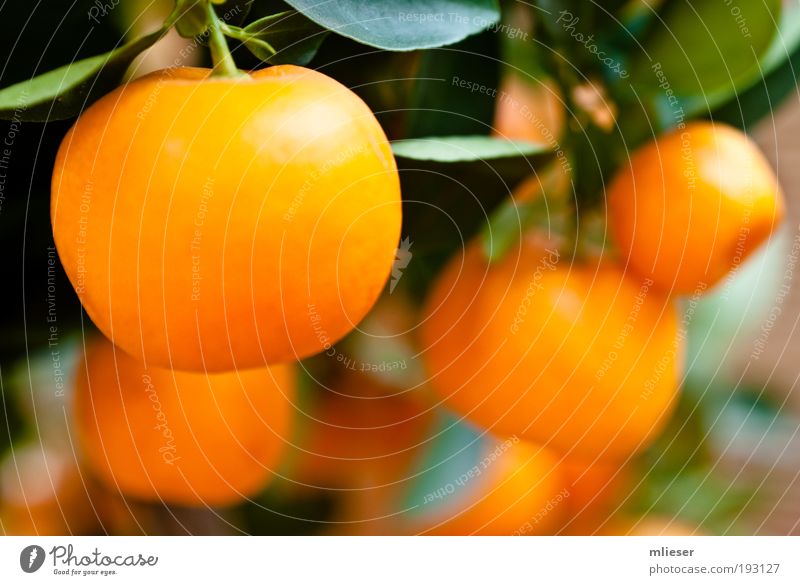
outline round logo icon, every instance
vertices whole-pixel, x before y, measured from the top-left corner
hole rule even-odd
[[[20,555],[20,565],[22,570],[27,573],[32,573],[40,569],[44,562],[46,555],[44,549],[37,545],[30,545],[23,549]]]

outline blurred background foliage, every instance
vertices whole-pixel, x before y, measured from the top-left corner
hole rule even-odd
[[[92,328],[60,266],[48,275],[48,251],[53,244],[49,216],[49,181],[56,150],[71,122],[0,121],[0,136],[14,136],[0,218],[5,278],[0,316],[0,390],[2,414],[0,485],[5,530],[105,533],[249,533],[262,534],[402,532],[405,510],[468,468],[489,437],[463,423],[431,416],[411,333],[414,310],[444,262],[503,212],[502,204],[530,176],[540,177],[562,149],[575,166],[570,187],[577,208],[585,218],[602,209],[605,182],[633,148],[689,117],[713,118],[752,131],[786,101],[797,101],[796,67],[800,58],[800,11],[796,2],[768,0],[732,4],[712,0],[502,1],[498,24],[486,20],[462,40],[437,47],[392,52],[324,29],[342,15],[311,13],[314,2],[230,1],[218,7],[221,14],[234,9],[242,27],[283,10],[300,9],[292,25],[263,33],[284,48],[272,61],[301,61],[341,81],[368,102],[392,141],[460,136],[519,139],[518,152],[491,154],[492,143],[471,142],[460,161],[450,161],[440,142],[397,151],[404,199],[403,235],[411,238],[413,257],[392,295],[387,294],[360,329],[336,346],[337,353],[358,364],[397,363],[403,366],[349,378],[341,362],[324,355],[306,360],[300,412],[345,412],[356,428],[375,415],[335,401],[315,380],[363,391],[377,385],[399,395],[397,408],[425,413],[408,432],[315,438],[315,416],[299,414],[292,442],[300,446],[397,441],[409,457],[389,462],[401,470],[339,463],[341,477],[332,482],[324,461],[303,462],[309,453],[295,448],[269,488],[255,500],[229,510],[188,510],[145,504],[108,491],[81,470],[68,422],[70,373]],[[798,414],[786,402],[791,388],[774,388],[741,365],[753,360],[753,342],[778,297],[793,235],[787,228],[712,296],[686,300],[688,351],[681,402],[667,433],[626,469],[626,482],[586,533],[604,532],[619,518],[660,517],[715,535],[772,531],[762,510],[775,467],[797,465],[786,454],[798,430]],[[167,1],[123,2],[95,21],[87,17],[96,2],[79,0],[59,8],[9,0],[0,6],[5,34],[0,35],[3,87],[78,59],[102,53],[157,27],[173,6]],[[538,112],[563,111],[547,119],[547,127],[505,132],[498,128],[498,107],[512,90],[525,107]],[[176,51],[191,41],[170,33],[130,69],[128,76],[173,64]],[[64,367],[65,393],[54,398],[54,359],[48,344],[48,283],[56,288],[59,363]],[[407,43],[406,33],[415,25],[418,45],[443,33],[413,22],[381,37],[389,45]],[[232,43],[236,63],[243,69],[265,66],[259,49]],[[432,1],[424,9],[431,13],[461,5],[467,14],[494,2]],[[209,66],[207,52],[199,50],[185,64]],[[607,64],[586,48],[591,44],[610,57]],[[356,449],[355,455],[330,454],[334,458],[369,459]],[[503,230],[523,228],[518,216]]]

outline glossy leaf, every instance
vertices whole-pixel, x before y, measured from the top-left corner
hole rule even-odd
[[[765,74],[772,72],[787,60],[790,56],[800,45],[800,5],[795,4],[790,7],[784,8],[781,17],[779,29],[769,48],[761,60],[760,67],[761,71]]]
[[[259,59],[275,64],[289,63],[299,65],[306,65],[313,58],[327,34],[326,30],[296,11],[288,11],[262,18],[246,26],[243,30],[244,34],[241,38],[245,46]]]
[[[25,121],[39,121],[65,119],[79,114],[84,108],[119,84],[126,70],[138,54],[155,43],[163,35],[163,31],[158,31],[120,47],[105,54],[77,61],[41,75],[0,90],[0,119],[17,119]]]
[[[240,25],[245,22],[250,11],[254,0],[219,0],[215,8],[217,14],[221,21],[230,25]]]
[[[469,161],[479,161],[491,159],[539,155],[548,152],[551,148],[548,144],[523,141],[513,141],[487,136],[451,136],[445,137],[418,138],[395,141],[392,146],[395,155],[401,157],[417,160],[423,160],[447,163]]]
[[[769,50],[776,33],[781,11],[781,0],[761,0],[730,4],[717,0],[673,0],[666,8],[663,19],[644,42],[646,53],[641,55],[634,69],[633,81],[639,87],[648,89],[653,93],[663,91],[658,82],[666,82],[675,94],[681,96],[710,95],[725,91],[732,92],[753,82],[759,75],[759,61]],[[654,66],[660,66],[664,78],[659,79],[654,71]]]
[[[735,100],[731,101],[714,111],[714,119],[726,122],[744,129],[748,129],[765,117],[773,115],[778,106],[792,95],[797,96],[798,87],[797,83],[798,71],[800,71],[800,47],[794,50],[790,59],[746,91],[738,95]]]
[[[714,118],[747,129],[765,116],[769,115],[793,92],[797,92],[797,79],[800,68],[800,6],[796,5],[792,8],[784,10],[780,31],[762,62],[763,78],[759,78],[751,87],[714,112]]]
[[[402,51],[436,47],[452,44],[493,25],[499,18],[500,14],[497,0],[491,0],[395,0],[391,2],[352,0],[323,1],[317,0],[286,0],[288,4],[324,28],[364,44],[384,49]]]
[[[780,28],[769,48],[760,61],[758,77],[737,93],[729,89],[703,95],[688,96],[680,98],[680,106],[687,117],[702,116],[714,111],[714,118],[745,128],[769,113],[781,102],[788,93],[796,88],[797,69],[800,64],[800,5],[782,11]],[[676,108],[671,106],[666,95],[661,94],[655,99],[656,109],[667,127],[672,126],[670,117]]]
[[[460,135],[487,134],[492,127],[495,111],[496,91],[500,86],[500,66],[502,62],[499,50],[499,34],[483,33],[469,38],[452,47],[424,51],[420,54],[406,120],[406,131],[404,137],[412,138],[445,135]]]

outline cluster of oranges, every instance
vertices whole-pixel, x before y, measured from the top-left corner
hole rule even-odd
[[[321,73],[294,66],[277,66],[239,78],[211,77],[207,70],[185,68],[154,73],[119,88],[89,108],[64,138],[53,175],[52,218],[55,240],[63,265],[89,316],[105,336],[88,341],[77,369],[72,408],[80,457],[102,485],[136,499],[188,506],[227,506],[256,495],[277,475],[280,463],[290,459],[293,489],[342,490],[346,503],[334,531],[445,534],[538,534],[633,530],[603,525],[627,478],[627,461],[652,443],[670,416],[680,388],[683,338],[676,298],[701,293],[718,284],[773,232],[783,216],[783,199],[771,170],[755,147],[740,131],[707,122],[695,122],[639,148],[607,187],[607,211],[613,248],[575,259],[558,239],[531,230],[498,261],[489,261],[478,242],[469,243],[438,276],[418,317],[419,333],[414,343],[428,374],[418,393],[390,387],[361,372],[339,375],[306,412],[298,406],[298,361],[332,348],[371,311],[391,271],[401,227],[400,183],[389,143],[370,109],[351,91]],[[459,452],[472,454],[465,465],[445,471],[447,457],[415,472],[421,457],[453,424],[472,433]],[[442,422],[441,405],[460,415],[457,422]],[[514,120],[498,112],[500,124],[513,129]],[[419,486],[432,475],[437,478],[427,491]]]
[[[587,482],[594,478],[586,502],[599,502],[612,477],[623,476],[626,461],[652,443],[670,416],[680,389],[684,335],[678,311],[680,296],[698,296],[723,282],[777,228],[784,214],[783,195],[766,160],[745,134],[725,125],[694,121],[639,148],[616,174],[607,190],[607,215],[612,247],[575,258],[563,241],[532,230],[496,264],[487,259],[477,241],[451,261],[432,288],[421,322],[423,349],[431,384],[444,404],[468,420],[498,436],[518,438],[528,443],[525,461],[536,466],[543,450],[560,454],[547,468],[558,476],[565,464]],[[542,139],[542,128],[526,122],[500,111],[501,135]],[[492,506],[496,514],[536,492],[546,474],[541,468],[524,486],[502,496],[508,507]],[[566,481],[540,489],[539,514],[558,498],[558,486],[580,493],[580,481]],[[576,516],[574,512],[563,531],[603,530],[585,514]],[[488,516],[456,531],[494,532]],[[638,533],[654,529],[611,523],[604,530]],[[482,503],[514,485],[509,472],[502,488],[495,488]],[[517,474],[525,474],[526,465],[520,461],[514,467]],[[479,506],[460,514],[469,519]]]

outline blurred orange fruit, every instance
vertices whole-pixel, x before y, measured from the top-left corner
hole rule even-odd
[[[98,524],[97,517],[90,498],[91,482],[83,477],[73,454],[37,442],[14,446],[0,464],[0,523],[6,535],[32,535],[49,536],[86,534],[93,531]]]
[[[424,443],[433,419],[433,412],[422,397],[413,392],[394,391],[365,374],[348,373],[333,383],[330,390],[321,390],[308,414],[307,425],[299,441],[299,452],[292,477],[294,481],[322,487],[332,487],[340,489],[366,489],[378,487],[404,478],[410,464],[418,450]]]
[[[648,516],[638,519],[630,518],[617,520],[601,533],[608,536],[704,536],[706,532],[697,527],[683,521],[661,516]]]
[[[501,262],[490,265],[477,244],[470,245],[464,254],[453,259],[432,288],[422,326],[423,357],[431,377],[430,381],[448,406],[478,425],[504,435],[515,435],[578,458],[625,458],[647,446],[668,419],[678,391],[682,346],[678,333],[677,312],[671,301],[647,282],[630,277],[615,264],[605,261],[588,260],[572,264],[534,234],[510,251]]]
[[[240,78],[209,77],[209,69],[180,68],[160,71],[128,83],[99,100],[82,114],[61,144],[53,173],[51,211],[55,242],[66,271],[88,314],[108,338],[132,355],[149,364],[183,370],[224,371],[292,360],[322,351],[349,332],[377,300],[391,270],[400,233],[401,201],[395,161],[384,133],[371,111],[353,92],[327,76],[305,68],[283,64]]]
[[[139,499],[186,505],[226,505],[235,503],[263,489],[273,474],[273,470],[284,450],[290,423],[295,386],[294,368],[289,365],[209,375],[145,367],[103,339],[98,338],[88,344],[76,381],[74,407],[77,436],[88,464],[110,488]]]
[[[421,533],[431,535],[540,535],[552,533],[560,523],[566,511],[564,503],[569,494],[565,490],[564,477],[559,468],[559,458],[551,452],[539,446],[515,439],[490,442],[480,463],[472,469],[477,473],[465,480],[465,487],[445,499],[435,512],[423,515],[421,524],[415,527]]]
[[[624,497],[628,495],[629,473],[625,467],[613,462],[600,460],[589,463],[565,457],[561,462],[562,471],[565,475],[569,497],[567,501],[567,517],[562,533],[574,535],[590,535],[599,531],[616,511],[617,507],[624,502]]]
[[[667,134],[637,150],[613,180],[608,191],[609,218],[612,236],[631,267],[644,276],[651,278],[661,287],[679,294],[701,293],[715,284],[747,258],[749,254],[768,238],[784,217],[784,199],[775,176],[766,159],[744,133],[729,126],[707,122],[693,122],[684,129]]]
[[[560,138],[565,122],[565,110],[563,102],[554,83],[525,78],[515,73],[507,73],[503,77],[497,97],[493,130],[496,135],[505,139],[529,141],[555,146]]]

